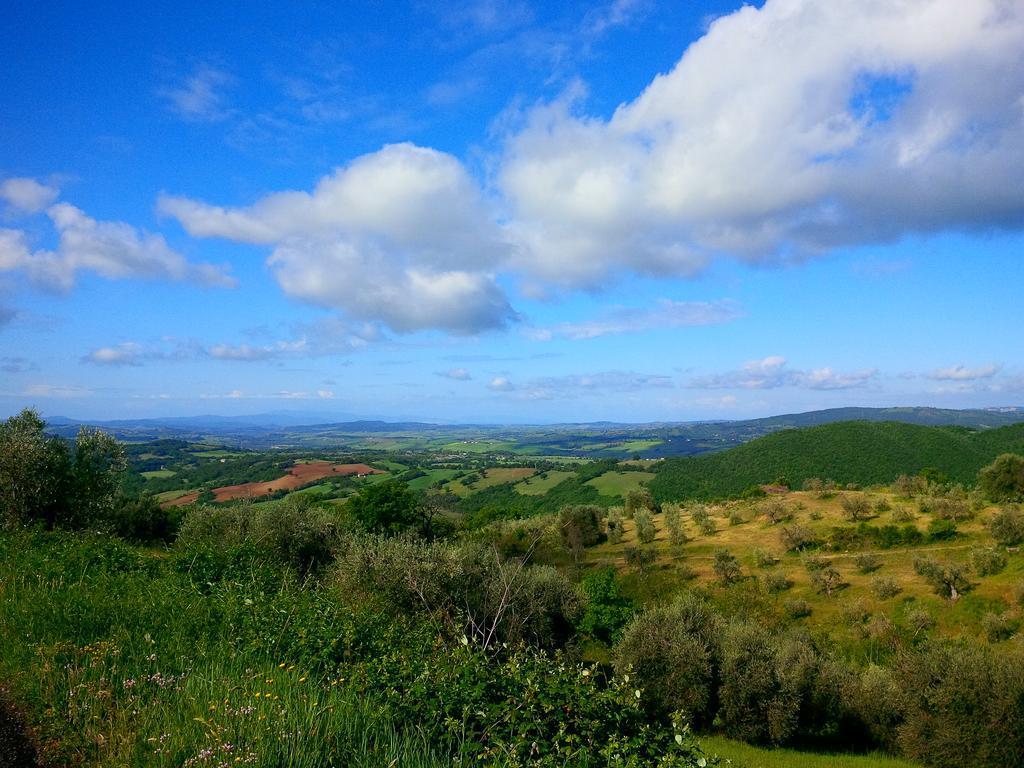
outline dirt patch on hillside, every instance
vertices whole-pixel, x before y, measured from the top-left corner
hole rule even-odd
[[[32,743],[23,718],[10,702],[4,689],[0,687],[0,766],[7,768],[38,768],[36,751]]]
[[[200,492],[194,491],[164,502],[160,506],[167,507],[182,506],[196,502]]]
[[[287,491],[294,490],[326,478],[345,476],[360,476],[372,474],[386,474],[381,470],[375,469],[366,464],[334,464],[324,461],[297,464],[289,469],[287,474],[277,480],[255,483],[248,483],[218,488],[213,491],[215,500],[219,502],[236,499],[260,497],[282,490]]]

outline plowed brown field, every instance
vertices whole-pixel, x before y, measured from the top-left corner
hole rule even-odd
[[[217,502],[246,498],[255,498],[268,495],[281,490],[294,490],[328,477],[376,474],[387,474],[364,463],[348,464],[333,464],[323,461],[296,464],[290,468],[287,474],[275,480],[262,482],[254,482],[217,488],[213,490],[214,498]],[[195,503],[200,493],[195,491],[163,503],[164,507],[177,506]]]
[[[289,469],[287,474],[277,480],[221,487],[212,491],[217,502],[243,498],[251,498],[268,495],[281,490],[294,490],[322,479],[334,476],[343,476],[377,474],[385,474],[382,470],[375,469],[365,464],[333,464],[323,461],[297,464]]]

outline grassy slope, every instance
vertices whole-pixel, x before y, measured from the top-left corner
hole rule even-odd
[[[734,768],[913,768],[914,764],[907,761],[876,753],[865,755],[817,754],[784,749],[763,749],[740,742],[717,736],[715,737],[702,737],[701,742],[708,752],[729,760]]]
[[[664,500],[687,498],[707,499],[737,495],[751,485],[767,483],[781,477],[796,485],[810,477],[829,478],[841,483],[877,484],[890,482],[901,474],[915,474],[926,467],[936,467],[956,482],[972,483],[979,469],[1003,452],[1024,452],[1024,424],[977,432],[945,427],[925,427],[894,422],[844,422],[796,430],[784,430],[719,453],[667,460],[649,486],[657,499]]]
[[[657,560],[645,576],[627,567],[624,556],[625,547],[638,544],[632,521],[626,520],[624,541],[616,545],[605,543],[587,550],[587,563],[596,566],[610,565],[621,571],[628,590],[642,601],[665,598],[684,585],[706,587],[725,596],[713,570],[714,554],[725,548],[739,559],[745,579],[734,589],[761,592],[764,577],[770,570],[784,574],[792,583],[792,588],[773,597],[774,611],[781,617],[786,600],[804,599],[812,606],[812,615],[800,622],[831,630],[837,637],[847,632],[851,640],[862,637],[868,623],[850,623],[845,612],[858,603],[872,619],[884,616],[898,626],[905,626],[908,611],[920,608],[928,611],[937,622],[937,631],[946,635],[982,635],[981,619],[986,612],[1007,613],[1016,620],[1024,618],[1016,599],[1016,588],[1024,582],[1024,555],[1011,552],[1005,571],[984,577],[970,574],[975,587],[954,604],[936,595],[913,569],[914,558],[928,556],[941,560],[969,562],[972,547],[994,544],[983,523],[993,510],[982,511],[974,520],[960,524],[958,537],[949,541],[923,543],[917,547],[844,551],[819,550],[815,553],[829,560],[847,584],[830,597],[816,593],[800,555],[786,552],[781,542],[781,524],[771,525],[758,513],[756,502],[742,501],[709,507],[718,530],[711,536],[702,536],[687,514],[682,517],[689,540],[679,552],[671,549],[663,515],[655,515]],[[839,497],[821,500],[811,493],[797,492],[786,496],[784,502],[794,515],[792,522],[807,526],[826,538],[834,527],[849,525],[843,518]],[[879,577],[894,579],[903,589],[895,596],[881,600],[873,591],[873,580]],[[881,568],[867,575],[859,572],[853,559],[863,552],[874,552],[881,558]],[[763,568],[756,564],[755,550],[765,550],[779,559],[775,567]],[[893,507],[904,506],[916,511],[916,504],[877,492],[871,499],[887,498]],[[892,522],[892,512],[883,512],[867,522],[878,527]],[[917,512],[913,525],[925,532],[932,517]],[[732,526],[726,516],[737,510],[744,521]],[[685,580],[683,566],[693,574]]]

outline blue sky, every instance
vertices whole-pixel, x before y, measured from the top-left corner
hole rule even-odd
[[[1019,303],[1024,272],[1024,7],[995,0],[915,0],[902,4],[853,0],[770,0],[764,3],[540,3],[482,0],[462,3],[305,3],[301,13],[272,2],[239,7],[205,3],[16,3],[6,10],[0,109],[0,413],[35,405],[45,414],[105,418],[295,410],[327,416],[498,422],[657,421],[744,417],[846,405],[1024,406],[1024,356]]]

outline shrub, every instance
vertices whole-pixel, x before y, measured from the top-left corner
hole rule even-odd
[[[586,636],[608,644],[615,641],[634,614],[635,608],[633,601],[621,595],[614,571],[611,567],[601,569],[587,576],[580,585],[586,598],[586,605],[578,625],[580,632]]]
[[[772,572],[765,575],[764,580],[765,589],[770,593],[774,594],[788,590],[793,584],[783,572]]]
[[[983,615],[981,624],[987,638],[990,643],[1000,642],[1010,638],[1015,633],[1018,623],[1005,613],[999,614],[992,612],[988,612]]]
[[[681,547],[686,543],[687,537],[682,523],[680,506],[676,504],[665,504],[662,508],[671,546],[676,547]]]
[[[985,497],[994,501],[1004,501],[1020,499],[1024,499],[1024,456],[1009,453],[1005,453],[997,457],[994,461],[979,472],[978,479],[978,487]]]
[[[778,561],[774,554],[769,551],[758,548],[754,550],[754,556],[756,565],[761,568],[768,568],[774,566]]]
[[[963,495],[951,495],[949,496],[932,497],[920,500],[919,507],[921,512],[931,514],[936,520],[947,520],[955,523],[971,519],[974,515],[974,510]]]
[[[811,615],[812,609],[809,603],[803,599],[791,599],[784,602],[784,611],[790,618],[795,619],[803,618]]]
[[[729,512],[728,517],[729,524],[732,526],[736,526],[742,524],[744,520],[742,513],[738,509],[734,509]]]
[[[122,538],[135,543],[142,544],[170,543],[175,539],[184,516],[184,511],[181,506],[162,507],[152,496],[146,495],[134,497],[119,494],[106,520],[113,532]]]
[[[880,599],[889,599],[899,594],[902,590],[901,585],[894,579],[887,577],[877,577],[872,580],[871,588],[875,595]]]
[[[916,639],[919,635],[932,629],[936,623],[934,618],[926,609],[912,609],[906,615],[906,620],[908,625],[913,632],[913,637]]]
[[[884,497],[879,498],[874,505],[874,513],[879,514],[891,511],[892,507],[887,498],[883,496]]]
[[[624,550],[624,557],[627,564],[634,567],[642,573],[646,573],[647,568],[656,560],[656,553],[654,547],[626,546]]]
[[[831,565],[827,565],[826,567],[812,571],[811,574],[811,582],[816,591],[831,597],[835,591],[845,585],[839,572]]]
[[[651,512],[660,512],[660,507],[654,499],[650,490],[646,488],[641,488],[627,492],[625,503],[625,513],[627,517],[632,518],[638,509],[645,509]]]
[[[1010,506],[1005,506],[995,513],[988,522],[989,529],[994,539],[1000,544],[1007,546],[1015,546],[1024,541],[1024,513],[1018,507]]]
[[[1007,556],[1005,552],[999,549],[992,547],[974,547],[971,551],[971,561],[975,571],[981,577],[992,575],[1002,572],[1005,568],[1007,564]]]
[[[952,601],[956,601],[960,595],[973,587],[967,576],[967,568],[960,563],[948,562],[942,563],[930,558],[917,558],[914,562],[914,568],[916,573],[924,578],[937,594],[947,597]]]
[[[722,629],[722,620],[717,612],[705,601],[692,593],[685,594],[667,606],[648,610],[638,615],[626,628],[616,650],[615,665],[619,675],[630,674],[643,693],[641,701],[646,710],[655,717],[662,718],[675,711],[679,711],[698,728],[710,724],[716,710],[715,683],[718,673],[717,639]]]
[[[768,523],[774,525],[786,521],[792,517],[783,503],[777,499],[771,499],[764,502],[757,507],[758,514],[763,515]]]
[[[737,558],[728,551],[724,549],[720,549],[715,552],[713,567],[714,572],[723,584],[728,585],[739,581],[743,578],[741,568]]]
[[[892,517],[893,522],[900,523],[908,523],[914,521],[914,516],[910,509],[902,504],[893,509],[891,517]]]
[[[609,542],[613,544],[619,544],[623,539],[624,534],[623,519],[623,511],[621,507],[613,507],[608,510],[608,516],[606,521],[607,537]]]
[[[899,742],[906,757],[930,765],[1008,766],[1024,764],[1024,664],[1018,652],[1011,653],[1002,649],[997,654],[986,646],[961,642],[931,643],[919,652],[908,655],[897,673],[904,681],[905,720],[899,731]]]
[[[563,543],[570,552],[575,560],[579,561],[585,547],[594,545],[600,542],[605,538],[601,528],[601,520],[603,508],[592,505],[567,505],[560,511],[559,528]]]
[[[395,479],[391,479],[365,486],[356,494],[349,499],[346,505],[349,514],[369,532],[393,535],[417,525],[420,521],[416,494],[402,481]]]
[[[780,534],[783,544],[788,551],[803,551],[819,545],[820,541],[814,531],[807,526],[799,525],[792,525],[790,526],[782,526]]]
[[[893,484],[892,489],[899,496],[906,499],[911,499],[926,492],[928,485],[926,480],[920,476],[916,476],[900,475]]]
[[[950,519],[933,519],[929,524],[927,531],[928,537],[932,541],[946,541],[957,537],[957,526],[955,521]]]
[[[845,623],[852,626],[861,625],[865,624],[871,617],[871,615],[865,604],[859,600],[855,600],[842,606],[842,615]]]
[[[854,556],[854,563],[860,573],[865,574],[871,573],[879,569],[882,563],[882,559],[877,555],[869,553],[865,553]]]
[[[643,544],[650,544],[654,542],[656,535],[656,531],[651,513],[646,507],[638,507],[633,514],[633,518],[636,528],[638,540]]]
[[[867,499],[862,495],[853,496],[848,494],[842,496],[840,503],[844,514],[850,521],[857,522],[865,519],[871,515],[871,506]]]

